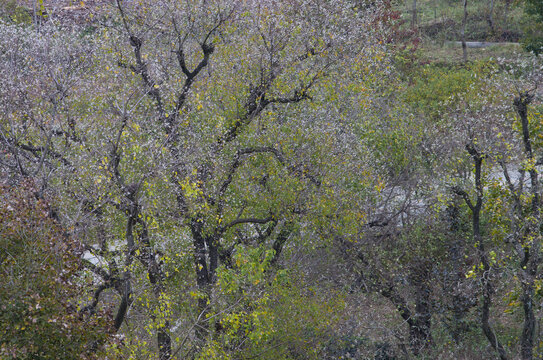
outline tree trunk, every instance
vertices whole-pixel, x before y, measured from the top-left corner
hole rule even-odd
[[[159,303],[165,291],[163,281],[163,275],[161,270],[154,257],[154,253],[150,252],[149,251],[148,273],[150,281],[153,287],[153,292],[156,299]],[[170,324],[168,320],[164,320],[163,324],[160,320],[157,329],[157,341],[159,352],[159,360],[166,360],[170,359],[172,351],[170,332],[169,334]]]
[[[496,33],[495,32],[493,17],[494,5],[494,0],[491,0],[490,6],[490,10],[488,18],[488,23],[492,34]]]
[[[150,242],[148,228],[146,222],[140,217],[139,204],[134,200],[134,211],[131,215],[130,222],[137,223],[141,226],[139,237],[142,253],[138,258],[141,263],[146,267],[149,281],[153,289],[153,295],[159,304],[165,291],[164,282],[165,277],[160,263],[157,262],[157,254],[153,249]],[[170,359],[172,353],[170,332],[170,323],[166,318],[163,322],[159,319],[157,327],[157,342],[159,353],[159,360],[166,360]],[[133,240],[129,241],[131,255],[135,249]],[[153,320],[156,320],[156,316],[152,316]]]
[[[204,236],[202,234],[202,224],[199,218],[191,221],[191,228],[193,239],[195,263],[196,268],[197,286],[200,293],[198,299],[198,303],[199,319],[205,319],[209,297],[209,291],[210,279],[208,271],[206,249],[206,244]],[[202,346],[204,344],[208,331],[207,324],[205,321],[196,324],[196,337]]]
[[[412,7],[412,18],[411,25],[412,29],[416,29],[415,28],[417,24],[417,0],[413,0]]]
[[[128,309],[133,300],[132,296],[132,292],[130,280],[130,275],[127,271],[123,276],[122,280],[116,284],[116,290],[122,295],[121,301],[114,320],[114,326],[115,332],[119,330],[123,323]]]
[[[448,206],[447,211],[447,220],[450,226],[449,228],[451,239],[448,251],[450,258],[450,272],[447,281],[447,286],[446,291],[452,294],[451,299],[452,323],[450,326],[451,335],[454,341],[458,345],[461,341],[461,335],[467,330],[464,319],[469,310],[474,304],[469,298],[469,294],[464,293],[461,287],[462,282],[466,279],[463,270],[465,252],[463,236],[459,232],[460,223],[459,222],[459,209],[456,203]]]
[[[417,283],[415,313],[412,312],[407,301],[399,292],[392,280],[388,279],[379,275],[375,269],[371,269],[367,272],[370,278],[371,287],[391,302],[397,310],[402,318],[408,326],[409,330],[409,340],[412,353],[418,355],[431,340],[431,319],[430,290],[427,281],[419,281],[422,277],[427,279],[427,273],[416,275],[411,278],[411,283]],[[359,252],[356,257],[367,267],[371,266],[366,259],[363,253]]]
[[[217,243],[218,239],[213,236],[204,235],[203,223],[203,219],[199,218],[195,218],[191,220],[191,231],[193,238],[195,261],[196,268],[197,286],[200,292],[198,300],[199,319],[201,320],[196,326],[196,336],[201,346],[205,344],[209,331],[209,327],[205,317],[209,310],[209,303],[211,299],[211,287],[215,279],[215,274],[218,264],[218,257],[219,255]]]
[[[408,305],[406,300],[400,295],[394,285],[390,284],[380,284],[380,293],[385,297],[389,299],[396,308],[401,316],[407,324],[409,328],[409,338],[411,350],[416,357],[422,351],[431,340],[431,315],[429,297],[429,291],[425,291],[417,296],[415,313],[413,314]]]
[[[410,281],[415,290],[415,312],[413,321],[410,325],[410,330],[411,346],[414,354],[417,355],[432,342],[431,331],[431,302],[430,298],[431,292],[429,281],[431,265],[424,259],[416,259],[410,272]]]
[[[484,245],[481,242],[478,248],[481,261],[483,265],[483,270],[484,272],[482,280],[483,290],[483,303],[481,311],[481,320],[483,333],[484,333],[491,345],[498,353],[501,360],[507,360],[508,358],[505,349],[498,339],[490,324],[490,310],[492,303],[492,298],[493,290],[489,272],[491,271],[489,263],[485,253]],[[479,215],[474,216],[474,224],[476,220],[479,223]]]
[[[475,179],[477,194],[477,200],[472,209],[472,224],[474,241],[479,253],[480,260],[483,266],[484,273],[482,278],[483,290],[483,302],[481,319],[483,332],[493,347],[498,353],[501,360],[507,360],[507,356],[504,348],[498,339],[490,324],[490,309],[492,302],[492,297],[493,291],[490,279],[491,266],[487,258],[485,249],[480,229],[480,217],[483,195],[483,188],[481,176],[482,164],[483,158],[472,145],[468,150],[474,159],[475,167]]]
[[[493,290],[490,277],[492,269],[487,257],[483,240],[481,234],[480,224],[481,222],[480,218],[484,194],[484,190],[482,182],[482,163],[485,156],[480,154],[473,143],[466,145],[466,149],[474,161],[475,172],[476,200],[474,204],[466,192],[458,189],[456,189],[457,194],[462,195],[472,214],[472,228],[474,245],[476,246],[480,261],[483,267],[483,275],[481,281],[482,284],[483,302],[481,310],[481,325],[483,332],[492,346],[498,353],[501,360],[507,360],[507,355],[504,348],[497,337],[490,324],[490,310],[492,303]]]
[[[490,324],[490,309],[492,302],[492,294],[493,290],[489,278],[488,280],[488,275],[483,275],[483,302],[481,314],[482,329],[484,333],[491,345],[498,353],[501,360],[508,360],[505,350],[499,341]],[[488,266],[488,261],[482,264],[485,270]],[[480,250],[484,252],[484,249]]]
[[[534,281],[537,275],[540,261],[540,237],[541,239],[540,226],[541,222],[540,215],[540,199],[538,173],[533,165],[529,170],[531,185],[530,189],[531,195],[531,215],[527,220],[528,226],[522,242],[524,249],[524,256],[521,262],[521,268],[523,269],[522,288],[522,299],[524,314],[524,324],[521,339],[521,358],[524,360],[531,360],[533,356],[536,323],[534,311],[534,304],[535,286]],[[529,123],[527,115],[529,105],[533,99],[533,95],[526,92],[519,95],[513,102],[521,121],[525,157],[532,162],[534,162],[534,157],[531,142],[531,138],[529,130]]]
[[[473,145],[467,148],[475,163],[475,179],[477,194],[477,199],[476,203],[472,208],[472,225],[474,242],[478,249],[480,260],[483,266],[484,273],[482,278],[483,290],[483,302],[481,319],[483,332],[493,347],[498,353],[501,360],[506,360],[507,356],[505,350],[497,337],[490,324],[490,309],[492,302],[492,298],[493,290],[490,278],[491,267],[487,257],[480,229],[480,217],[483,195],[483,188],[481,176],[483,158],[475,149]]]
[[[467,10],[467,0],[464,0],[463,4],[464,14],[462,24],[461,32],[461,36],[463,55],[463,60],[465,64],[467,61],[467,49],[466,42],[465,31],[467,20],[467,15],[468,17]]]
[[[432,342],[431,329],[431,322],[430,289],[428,285],[424,284],[417,289],[415,304],[415,320],[413,326],[410,325],[411,341],[414,354],[417,355],[424,349],[428,347]]]
[[[534,293],[533,278],[532,281],[528,281],[523,284],[523,292],[522,299],[524,314],[524,323],[522,335],[521,340],[521,356],[522,360],[531,360],[533,357],[533,352],[536,320],[535,320],[533,299]]]

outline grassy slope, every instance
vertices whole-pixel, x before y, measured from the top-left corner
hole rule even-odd
[[[495,0],[493,14],[494,32],[491,28],[488,21],[490,9],[490,0],[468,0],[468,16],[466,28],[466,41],[504,42],[508,43],[478,49],[468,48],[468,59],[473,60],[480,60],[501,57],[515,57],[524,53],[522,47],[512,43],[518,42],[522,35],[523,8],[517,3],[506,4],[505,0]],[[413,36],[418,37],[420,41],[418,45],[420,59],[424,62],[440,62],[456,64],[462,62],[462,51],[461,46],[450,42],[460,41],[460,33],[463,15],[462,1],[440,0],[417,0],[417,24]],[[395,9],[400,12],[403,23],[400,28],[406,32],[411,32],[412,0],[402,0],[394,4]]]

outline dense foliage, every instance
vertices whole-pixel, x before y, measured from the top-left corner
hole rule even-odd
[[[66,236],[62,229],[50,216],[50,208],[42,201],[36,199],[33,188],[29,184],[21,183],[19,189],[3,186],[1,198],[4,205],[0,210],[0,261],[2,273],[0,284],[0,318],[3,325],[0,334],[2,345],[0,356],[4,358],[31,359],[83,359],[99,358],[100,349],[108,335],[108,314],[102,312],[90,317],[81,309],[81,301],[85,296],[89,283],[81,273],[79,258],[81,254],[76,243]]]
[[[462,63],[432,59],[418,37],[438,23],[417,26],[415,1],[411,26],[403,22],[396,3],[384,1],[315,0],[261,1],[211,0],[132,0],[68,2],[11,1],[0,4],[0,274],[0,359],[249,359],[536,358],[541,356],[541,181],[543,116],[538,93],[542,65],[537,53],[473,59],[464,50]],[[491,8],[488,17],[491,37],[507,25]],[[528,1],[525,6],[531,17],[539,4]]]

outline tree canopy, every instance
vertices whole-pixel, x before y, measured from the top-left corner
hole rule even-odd
[[[0,232],[0,357],[8,359],[249,359],[536,358],[541,355],[541,211],[542,119],[538,88],[542,66],[537,53],[473,59],[465,51],[461,63],[435,61],[420,46],[425,15],[413,5],[412,25],[406,26],[395,2],[331,0],[247,1],[225,0],[131,0],[68,2],[45,1],[0,3]],[[493,35],[504,26],[489,10]],[[525,10],[533,15],[538,5],[528,1]]]

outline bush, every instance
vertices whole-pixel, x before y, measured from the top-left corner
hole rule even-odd
[[[50,216],[50,211],[45,203],[36,199],[32,186],[26,185],[19,188],[0,186],[0,325],[0,359],[89,359],[100,358],[99,350],[108,336],[106,324],[107,315],[100,313],[90,318],[78,311],[78,300],[82,299],[84,288],[79,275],[80,265],[76,243],[66,236],[62,229]]]

